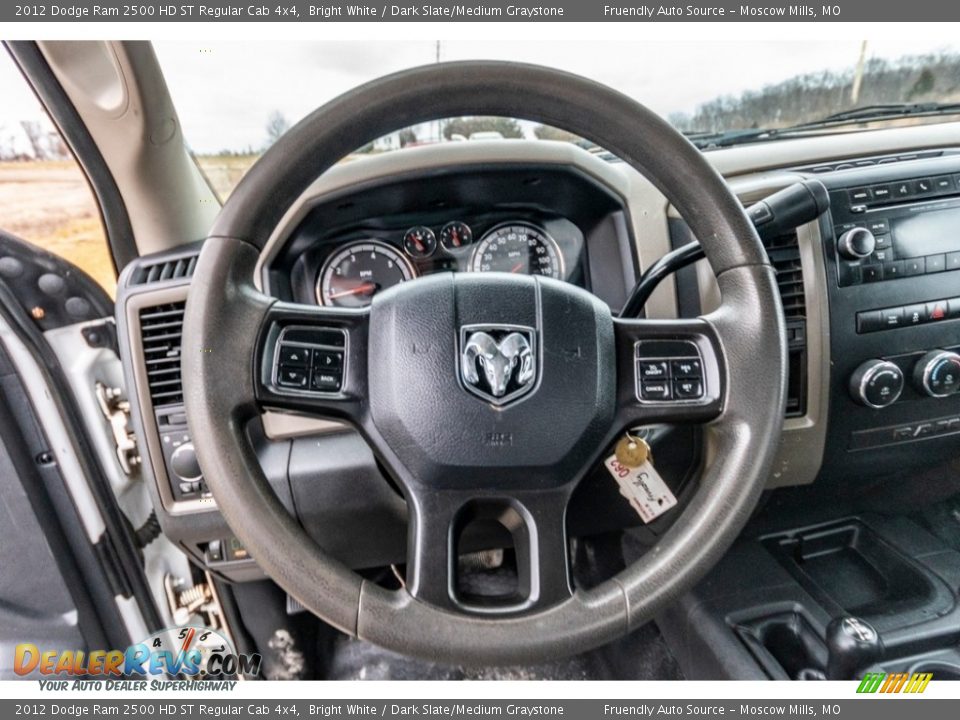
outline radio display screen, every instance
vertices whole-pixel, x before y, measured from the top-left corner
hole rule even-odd
[[[953,208],[944,210],[925,212],[907,217],[895,218],[892,223],[893,246],[896,258],[911,258],[960,250],[960,208]]]

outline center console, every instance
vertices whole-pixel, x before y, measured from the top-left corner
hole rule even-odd
[[[831,356],[830,426],[823,468],[841,469],[846,477],[875,473],[878,466],[897,472],[909,466],[955,455],[960,429],[960,179],[960,156],[945,154],[941,157],[878,165],[832,173],[821,178],[831,194],[831,213],[821,220],[830,314]],[[923,452],[915,452],[915,443],[924,443]]]

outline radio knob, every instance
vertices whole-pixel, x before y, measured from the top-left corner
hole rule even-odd
[[[856,227],[849,230],[842,235],[839,239],[837,245],[839,254],[847,259],[854,260],[862,259],[869,256],[874,252],[876,245],[875,237],[871,231],[865,228]]]
[[[877,359],[865,361],[856,369],[850,380],[850,392],[854,399],[862,405],[876,409],[887,407],[893,403],[899,398],[904,386],[904,375],[898,366],[891,362]]]
[[[950,396],[960,390],[960,355],[954,352],[942,350],[934,350],[924,355],[915,366],[913,374],[914,383],[919,391],[936,398],[942,398]]]
[[[186,442],[175,449],[170,458],[170,465],[173,472],[179,480],[190,482],[199,481],[202,477],[202,472],[198,462],[194,447],[191,442]]]

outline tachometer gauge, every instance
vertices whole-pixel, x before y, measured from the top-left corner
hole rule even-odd
[[[437,246],[436,234],[429,227],[421,226],[416,226],[408,230],[405,234],[403,240],[403,246],[408,255],[416,259],[424,258],[433,254]]]
[[[440,235],[440,242],[446,250],[455,250],[470,245],[473,241],[473,236],[471,228],[465,223],[460,221],[448,222],[441,230]]]
[[[414,268],[398,250],[382,242],[370,240],[348,243],[327,259],[318,277],[316,289],[319,304],[353,308],[368,306],[376,292],[416,277]]]
[[[469,265],[469,270],[482,272],[493,271],[548,276],[560,280],[565,276],[563,259],[557,243],[541,229],[527,223],[509,223],[494,228],[485,235],[476,246]]]

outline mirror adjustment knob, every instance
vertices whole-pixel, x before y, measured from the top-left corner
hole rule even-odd
[[[850,260],[856,260],[865,258],[871,255],[874,251],[876,247],[876,241],[872,232],[866,228],[856,227],[849,230],[841,235],[837,242],[838,253],[843,257]]]
[[[170,457],[170,463],[171,469],[178,479],[189,482],[197,481],[202,478],[202,472],[198,462],[194,447],[191,442],[186,442],[176,448]]]
[[[850,380],[850,391],[855,401],[865,406],[877,409],[889,406],[898,399],[903,389],[904,383],[903,373],[898,366],[891,362],[878,359],[873,359],[865,362],[856,369]]]
[[[917,363],[914,368],[913,379],[915,385],[919,391],[931,397],[942,398],[952,395],[960,389],[960,355],[954,352],[942,350],[934,350],[924,355]]]

